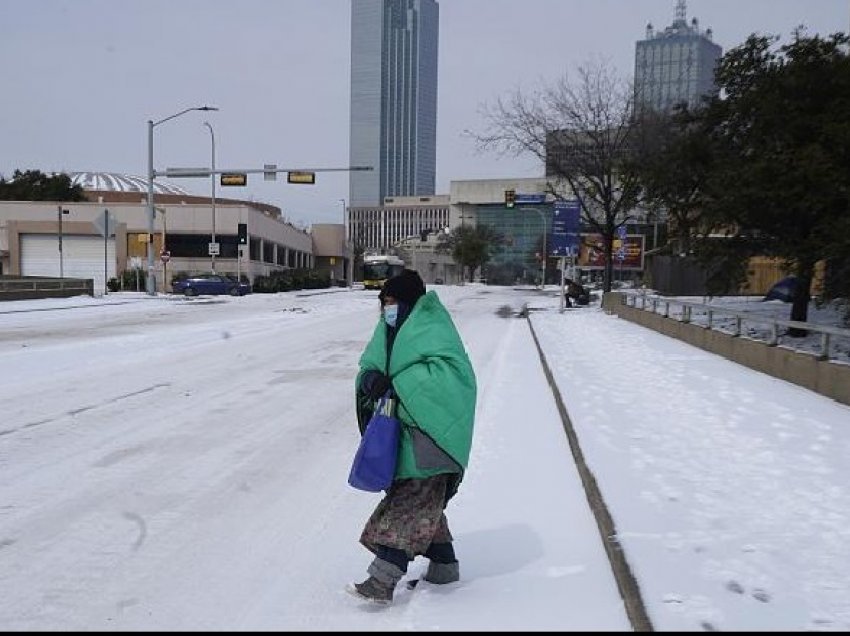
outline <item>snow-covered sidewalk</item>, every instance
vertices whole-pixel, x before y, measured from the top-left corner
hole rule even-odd
[[[561,392],[587,462],[596,477],[656,630],[850,630],[850,424],[849,407],[797,386],[748,369],[717,356],[588,307],[559,313],[556,300],[539,300],[530,318]]]

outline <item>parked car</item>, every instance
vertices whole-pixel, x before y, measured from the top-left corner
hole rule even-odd
[[[223,275],[205,274],[172,281],[172,289],[174,293],[181,293],[187,296],[195,296],[200,294],[211,295],[228,294],[234,296],[241,296],[252,292],[251,285]]]

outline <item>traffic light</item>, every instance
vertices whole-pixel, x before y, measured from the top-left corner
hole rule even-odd
[[[515,200],[516,194],[514,189],[504,190],[505,200],[505,206],[508,208],[513,208],[515,204]]]
[[[238,245],[246,245],[248,242],[247,223],[238,223]]]

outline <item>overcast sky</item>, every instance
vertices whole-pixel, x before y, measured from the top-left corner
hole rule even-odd
[[[211,155],[211,136],[204,120],[214,128],[217,168],[261,168],[265,162],[284,168],[343,168],[349,166],[350,0],[0,0],[0,57],[4,70],[0,115],[0,173],[8,178],[16,168],[50,171],[103,171],[145,175],[147,167],[147,120],[158,121],[189,107],[208,104],[220,107],[220,112],[191,112],[155,127],[155,168],[207,166]],[[448,193],[451,180],[538,176],[542,169],[533,159],[478,154],[463,130],[484,130],[479,109],[505,92],[552,82],[592,57],[606,58],[628,81],[632,79],[635,42],[643,38],[648,21],[660,30],[672,23],[676,0],[440,0],[437,172],[437,193]],[[724,53],[754,32],[788,37],[794,26],[805,25],[809,33],[825,35],[850,28],[849,0],[688,0],[688,19],[698,17],[700,28],[711,28]],[[283,174],[277,182],[263,182],[261,175],[250,175],[248,188],[218,188],[219,196],[253,199],[282,207],[285,216],[298,224],[342,222],[342,199],[348,199],[348,172],[318,173],[316,185],[287,185]],[[196,195],[211,192],[208,178],[173,181]]]

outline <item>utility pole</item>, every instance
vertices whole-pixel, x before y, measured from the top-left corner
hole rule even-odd
[[[69,210],[63,209],[61,205],[57,205],[58,234],[58,245],[59,259],[60,279],[64,278],[63,253],[63,215],[69,214]]]
[[[215,172],[215,137],[213,129],[209,122],[204,122],[204,126],[208,128],[211,136],[212,148],[211,165],[212,169],[211,174],[211,196],[212,218],[212,227],[210,252],[211,264],[211,272],[215,275],[216,239],[216,211],[215,188],[216,175]]]

